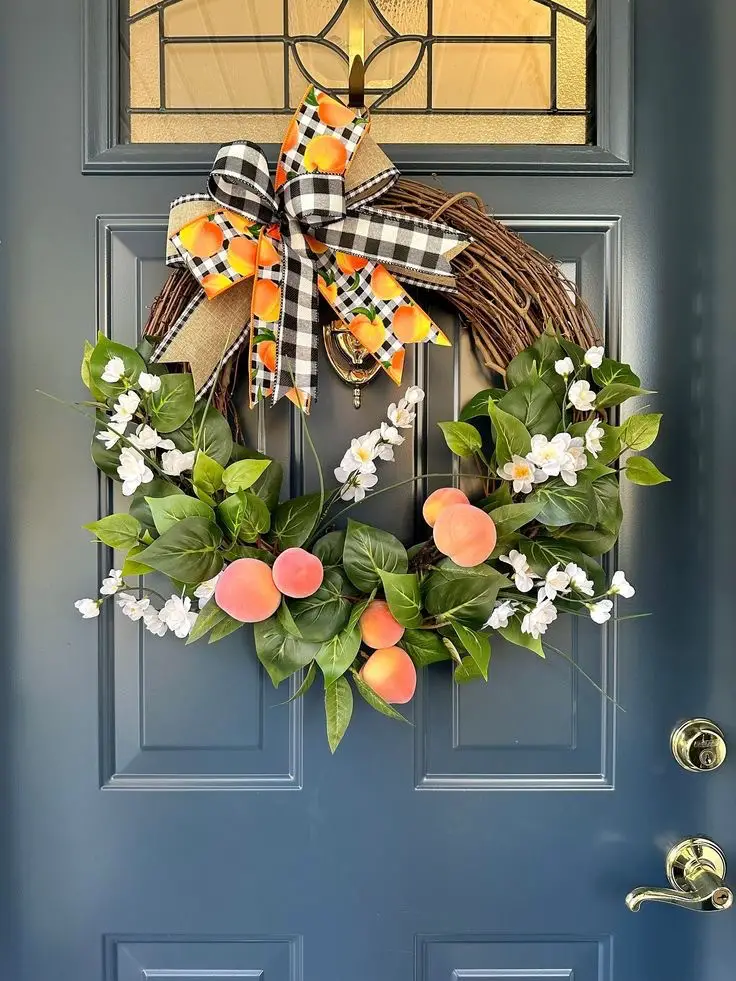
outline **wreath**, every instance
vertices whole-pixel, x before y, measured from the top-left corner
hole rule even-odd
[[[604,624],[614,616],[616,600],[635,593],[622,570],[608,579],[600,559],[614,547],[621,527],[620,479],[651,485],[668,480],[642,452],[656,440],[661,418],[657,413],[633,414],[620,426],[611,415],[627,400],[647,393],[631,367],[604,355],[585,306],[571,298],[555,266],[494,219],[478,212],[463,198],[428,189],[411,193],[376,147],[365,142],[368,120],[312,87],[287,131],[274,187],[259,148],[247,143],[221,149],[204,195],[188,195],[173,204],[167,260],[177,268],[152,309],[147,334],[135,350],[102,336],[85,347],[81,375],[91,397],[82,404],[96,416],[91,458],[103,474],[119,482],[129,508],[84,525],[100,543],[124,556],[100,584],[99,596],[75,602],[83,618],[95,619],[106,602],[153,634],[213,642],[252,624],[256,655],[276,686],[289,679],[296,698],[322,678],[328,743],[334,752],[350,723],[354,690],[377,712],[405,721],[396,707],[413,699],[419,669],[450,661],[457,684],[487,679],[494,634],[544,657],[547,627],[564,611]],[[445,472],[385,484],[384,473],[401,449],[425,392],[408,386],[375,428],[353,440],[328,482],[309,433],[308,410],[316,391],[317,291],[399,384],[405,344],[450,341],[403,288],[406,283],[448,292],[497,384],[475,395],[456,419],[438,425],[456,464]],[[282,464],[243,444],[233,405],[233,373],[240,354],[248,363],[249,402],[285,395],[294,402],[317,467],[319,490],[282,501]],[[449,480],[422,504],[427,535],[411,545],[353,516],[363,500],[428,478]],[[472,502],[451,477],[466,467],[482,488]],[[171,580],[163,592],[138,579],[156,574]],[[352,154],[360,177],[349,190],[345,177]],[[397,210],[372,208],[377,193]],[[438,207],[454,224],[436,223]]]

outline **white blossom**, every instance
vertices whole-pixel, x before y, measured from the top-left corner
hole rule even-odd
[[[108,360],[101,377],[102,381],[109,383],[114,384],[120,381],[124,375],[125,371],[125,365],[122,358],[115,356]]]
[[[517,608],[517,604],[510,600],[506,600],[497,602],[490,616],[483,627],[489,627],[493,629],[502,629],[508,627],[509,620],[514,614]]]
[[[113,448],[116,445],[120,438],[120,433],[113,431],[112,428],[104,430],[96,434],[96,439],[104,444],[105,448],[109,450]]]
[[[613,601],[604,599],[588,605],[588,609],[592,620],[599,624],[603,624],[610,619],[613,606]]]
[[[365,433],[360,437],[352,439],[350,447],[343,460],[341,466],[348,470],[349,462],[353,461],[352,470],[357,470],[363,473],[374,473],[376,468],[374,461],[376,454],[376,444],[378,436],[378,430]]]
[[[577,472],[584,469],[587,465],[588,461],[583,448],[583,437],[575,437],[571,438],[560,471],[560,475],[563,481],[569,486],[575,486],[577,483]]]
[[[161,380],[160,376],[144,372],[141,373],[138,378],[138,386],[145,392],[150,393],[154,393],[159,391],[161,387]]]
[[[407,389],[404,397],[405,401],[411,405],[415,405],[423,401],[425,397],[425,393],[421,387],[417,386],[409,386]]]
[[[524,616],[521,626],[521,631],[530,635],[535,639],[539,639],[539,637],[545,633],[549,625],[556,620],[558,612],[553,603],[548,599],[542,599],[535,607]]]
[[[594,593],[594,584],[592,580],[588,578],[585,570],[575,563],[568,563],[565,567],[565,572],[569,579],[570,586],[576,591],[585,595],[592,596]]]
[[[595,400],[595,394],[592,390],[588,381],[584,380],[578,380],[571,385],[568,394],[569,403],[576,409],[582,412],[590,412],[594,408]]]
[[[514,572],[514,580],[517,590],[524,593],[528,592],[533,588],[534,580],[540,578],[532,572],[527,559],[525,555],[517,550],[511,550],[509,554],[500,556],[499,561],[510,565]]]
[[[118,475],[123,483],[122,492],[124,496],[131,496],[141,484],[145,484],[153,480],[153,473],[147,465],[145,460],[137,450],[125,446],[121,451],[120,458],[120,463],[117,469]]]
[[[160,620],[180,639],[188,636],[197,618],[197,613],[190,611],[191,601],[188,597],[181,597],[173,595],[166,602],[159,613]]]
[[[604,346],[591,346],[586,352],[584,358],[585,364],[593,368],[599,368],[602,362],[604,355]]]
[[[616,571],[613,576],[609,592],[615,595],[619,595],[625,598],[631,598],[635,593],[635,589],[627,580],[624,571]]]
[[[123,615],[135,622],[140,620],[148,609],[150,605],[150,599],[146,598],[138,598],[131,594],[124,592],[120,592],[117,596],[117,601]]]
[[[140,398],[135,391],[131,390],[121,394],[114,406],[114,413],[111,420],[116,423],[126,424],[132,420],[140,404]]]
[[[534,484],[546,480],[547,476],[543,471],[538,469],[527,459],[514,453],[511,461],[503,465],[498,471],[499,476],[505,480],[512,481],[513,492],[527,494],[531,492]]]
[[[411,428],[415,420],[416,414],[413,408],[413,403],[409,403],[404,397],[397,403],[391,403],[388,408],[387,415],[390,422],[395,426],[399,428]]]
[[[546,477],[559,475],[571,438],[566,432],[555,435],[551,441],[544,434],[537,434],[532,437],[530,451],[525,458],[540,469]]]
[[[604,435],[604,431],[598,419],[594,419],[584,434],[585,448],[595,459],[602,450],[602,446],[601,441]]]
[[[215,589],[221,573],[197,586],[193,593],[194,597],[198,599],[199,603],[199,609],[202,609],[215,593]]]
[[[108,577],[103,579],[100,589],[100,594],[105,596],[110,595],[114,595],[123,585],[122,571],[114,568],[109,571]]]
[[[574,365],[570,357],[565,357],[554,362],[554,368],[556,373],[564,378],[568,377],[574,371]]]
[[[143,615],[143,621],[146,628],[149,632],[157,636],[164,636],[168,629],[166,624],[162,621],[158,610],[150,606],[145,611]]]
[[[170,476],[180,476],[184,471],[193,469],[195,455],[195,451],[183,452],[177,449],[170,449],[163,453],[161,459],[161,465],[164,472]]]
[[[142,424],[137,427],[135,434],[131,434],[128,438],[135,448],[141,451],[146,451],[154,449],[160,446],[162,441],[157,431],[147,424]],[[172,448],[175,445],[169,439],[162,442],[170,443]]]
[[[570,578],[566,571],[559,569],[560,563],[558,562],[549,569],[545,577],[544,582],[539,591],[540,598],[545,598],[550,600],[554,600],[558,594],[563,594],[569,592]]]
[[[340,492],[340,496],[344,501],[354,500],[357,502],[362,501],[365,497],[365,491],[376,485],[378,479],[375,474],[371,474],[356,472],[343,476],[339,476],[337,469],[335,472],[338,480],[347,480]]]
[[[111,420],[108,424],[108,428],[114,432],[120,435],[125,434],[129,420],[119,421],[113,421]]]
[[[74,605],[84,619],[88,619],[95,618],[99,616],[101,601],[89,598],[86,598],[75,601]]]
[[[399,434],[398,430],[394,427],[385,422],[382,422],[379,430],[375,430],[376,440],[376,445],[375,449],[377,458],[387,461],[394,461],[394,447],[402,444],[405,438]]]

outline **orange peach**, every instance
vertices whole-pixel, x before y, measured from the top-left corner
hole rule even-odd
[[[386,335],[386,331],[382,320],[377,316],[371,321],[365,314],[359,314],[349,323],[349,327],[352,333],[368,352],[372,354],[379,350],[385,339]]]
[[[394,314],[392,322],[392,329],[398,339],[404,343],[417,343],[426,339],[431,329],[431,322],[428,316],[418,307],[412,304],[404,304],[398,308]]]
[[[323,581],[324,569],[321,560],[316,556],[301,548],[294,547],[287,549],[276,557],[273,567],[273,579],[276,586],[284,595],[294,598],[304,598],[310,596],[319,589]]]
[[[359,256],[337,251],[335,257],[338,267],[344,274],[353,276],[359,270],[365,267],[369,260],[366,258]]]
[[[425,501],[423,507],[423,516],[425,521],[430,527],[434,526],[441,511],[448,506],[455,504],[468,504],[469,501],[466,495],[459,489],[450,487],[446,487],[433,491]]]
[[[493,551],[497,538],[496,526],[490,516],[483,510],[467,503],[455,503],[443,508],[436,519],[433,531],[434,542],[439,551],[450,558],[457,566],[470,567],[484,563]]]
[[[204,258],[212,256],[222,248],[223,242],[223,233],[221,228],[214,222],[204,217],[187,224],[179,231],[179,237],[185,249],[194,256]]]
[[[316,254],[324,254],[329,247],[312,236],[308,235],[304,235],[305,239],[310,250]]]
[[[256,266],[257,243],[251,239],[243,237],[239,237],[231,240],[227,251],[228,261],[232,267],[243,277],[249,277],[254,274]]]
[[[415,692],[417,679],[416,669],[409,655],[401,648],[394,646],[376,650],[367,660],[360,671],[360,676],[367,685],[387,702],[397,704],[409,703]]]
[[[274,189],[277,190],[284,184],[285,184],[287,179],[287,175],[286,171],[281,163],[278,163],[276,169],[274,181]]]
[[[335,303],[337,296],[337,286],[336,282],[327,283],[324,277],[318,274],[318,288],[322,296],[331,304]]]
[[[317,95],[318,109],[318,114],[321,122],[333,128],[340,128],[348,125],[355,119],[355,112],[325,93],[320,93]]]
[[[212,273],[202,277],[201,284],[207,297],[211,299],[227,289],[233,285],[232,280],[224,274],[218,273]]]
[[[404,634],[405,628],[396,620],[391,612],[387,602],[380,600],[372,600],[361,616],[359,622],[362,640],[365,645],[374,649],[391,647],[397,643]]]
[[[279,286],[273,280],[258,280],[254,288],[253,301],[253,312],[256,317],[267,322],[274,322],[279,320],[281,295]]]
[[[393,355],[390,362],[390,366],[386,367],[387,375],[397,384],[401,383],[405,358],[405,348],[402,347],[397,351]]]
[[[293,118],[287,129],[281,149],[282,154],[288,153],[296,147],[298,142],[298,128],[296,119]]]
[[[235,229],[242,234],[247,234],[255,223],[250,219],[227,210],[225,213],[226,218]]]
[[[279,253],[268,236],[263,235],[260,239],[258,245],[258,265],[262,267],[270,267],[279,263],[281,260]]]
[[[313,137],[307,145],[304,154],[304,167],[309,172],[335,173],[340,174],[345,171],[347,160],[347,150],[342,141],[331,135],[325,134]]]
[[[281,603],[281,594],[275,585],[271,568],[262,560],[244,557],[233,562],[223,571],[218,580],[215,591],[216,604],[233,618],[242,622],[251,623],[263,621],[275,613]]]
[[[276,368],[276,359],[277,347],[275,342],[270,340],[259,342],[256,348],[257,356],[263,364],[269,371],[274,372]]]
[[[380,265],[373,270],[371,277],[371,286],[374,294],[380,299],[386,301],[398,298],[404,292],[402,287],[398,282],[384,266]]]

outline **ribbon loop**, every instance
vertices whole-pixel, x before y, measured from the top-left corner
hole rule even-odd
[[[278,207],[265,156],[259,146],[246,141],[226,145],[220,148],[208,180],[208,191],[212,199],[226,209],[248,217],[261,224],[267,224],[274,220]]]
[[[309,227],[315,227],[330,223],[345,216],[345,196],[343,175],[333,174],[312,174],[308,173],[295,176],[284,184],[279,193],[283,195],[283,207],[288,216]]]

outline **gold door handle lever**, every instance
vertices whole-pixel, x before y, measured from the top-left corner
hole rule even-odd
[[[638,911],[644,902],[664,902],[698,911],[717,911],[729,909],[733,902],[733,891],[725,885],[726,861],[722,851],[715,843],[705,838],[688,838],[673,847],[666,856],[666,872],[672,888],[637,887],[626,896],[626,905],[632,911]]]

